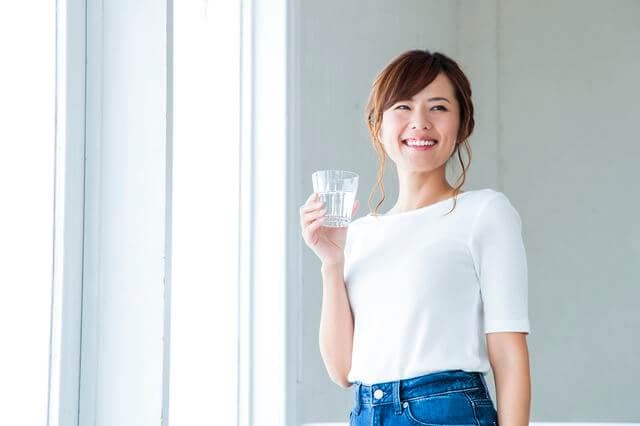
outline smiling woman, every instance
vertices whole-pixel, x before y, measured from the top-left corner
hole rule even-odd
[[[382,70],[372,86],[366,113],[371,139],[381,158],[381,167],[387,154],[395,164],[399,183],[399,195],[395,206],[383,216],[373,212],[350,223],[344,245],[319,224],[323,217],[320,205],[309,202],[300,211],[304,240],[317,254],[316,242],[329,240],[337,254],[322,257],[323,296],[319,343],[324,364],[333,381],[344,388],[353,387],[353,408],[350,414],[350,425],[404,425],[409,424],[498,426],[499,417],[506,424],[526,424],[529,414],[529,374],[525,335],[529,333],[527,260],[522,237],[520,216],[504,193],[491,188],[463,192],[458,209],[455,204],[466,173],[464,166],[461,185],[454,188],[448,184],[444,168],[456,151],[460,159],[460,145],[466,144],[474,126],[470,84],[456,63],[442,53],[414,50],[401,54]],[[491,398],[484,377],[494,367],[501,396],[509,393],[509,400],[501,403],[499,414]],[[487,334],[499,335],[491,338],[487,349]],[[454,208],[444,213],[451,200]],[[513,345],[515,335],[522,344]]]
[[[405,186],[403,182],[428,173],[435,177],[431,202],[448,194],[457,195],[466,180],[466,172],[471,159],[471,152],[468,140],[474,128],[474,112],[469,81],[460,68],[452,59],[438,52],[431,55],[429,51],[414,50],[398,55],[374,81],[366,110],[366,119],[373,146],[379,158],[378,177],[376,185],[382,192],[381,198],[374,210],[374,215],[385,198],[384,187],[382,183],[386,157],[390,157],[397,165],[401,188]],[[458,186],[452,188],[444,177],[446,164],[456,153],[462,169]],[[415,198],[401,192],[398,202],[391,211],[402,211],[416,207]],[[469,160],[466,164],[462,161],[461,146],[465,148]],[[369,204],[374,192],[369,195]]]
[[[411,289],[438,290],[436,276],[449,288],[457,275],[471,265],[467,281],[473,289],[474,272],[483,304],[471,304],[486,333],[468,341],[485,342],[486,346],[467,347],[464,341],[451,342],[449,353],[474,353],[492,364],[486,379],[502,424],[525,426],[529,385],[532,420],[567,422],[638,422],[639,341],[628,336],[640,334],[638,310],[640,239],[637,162],[640,157],[638,138],[640,56],[632,54],[640,44],[640,1],[622,0],[613,8],[604,0],[577,2],[444,2],[427,0],[418,2],[376,2],[363,8],[361,2],[303,2],[301,29],[293,34],[300,43],[298,68],[303,72],[300,88],[292,93],[301,106],[300,143],[294,143],[301,169],[293,177],[300,205],[307,196],[299,180],[320,168],[351,170],[360,175],[360,215],[353,215],[346,237],[344,270],[317,270],[317,257],[293,247],[294,260],[303,266],[302,330],[301,415],[309,422],[346,420],[355,402],[345,372],[360,365],[352,376],[372,375],[378,365],[382,372],[410,351],[439,348],[430,333],[438,323],[451,330],[451,318],[458,320],[469,313],[469,300],[461,292],[454,296],[460,303],[419,326],[401,326],[403,319],[423,318],[423,311],[433,311],[429,296]],[[316,330],[319,310],[338,330],[327,340],[345,344],[323,345],[320,353],[329,360],[329,376],[317,351]],[[450,54],[471,81],[475,126],[464,125],[467,85],[436,51]],[[499,332],[501,319],[522,319],[526,273],[532,335],[527,337],[522,322]],[[448,124],[458,101],[460,126],[455,150]],[[502,285],[520,301],[514,311],[497,296]],[[517,262],[491,252],[517,243]],[[471,250],[466,232],[470,230],[468,212],[477,213]],[[309,206],[310,221],[322,220],[321,207]],[[410,367],[401,364],[393,378],[403,377]],[[435,90],[441,73],[447,77],[440,93]],[[523,268],[521,248],[526,245],[528,266]],[[423,306],[409,313],[393,306]],[[421,419],[417,404],[408,404],[412,414]],[[380,341],[374,351],[359,348]],[[525,360],[531,354],[531,381]],[[360,332],[351,336],[351,319]],[[446,182],[438,169],[446,163]],[[390,339],[408,341],[407,345],[394,345]],[[474,204],[486,195],[488,204]],[[372,108],[366,109],[370,92]],[[339,5],[340,13],[329,13]]]

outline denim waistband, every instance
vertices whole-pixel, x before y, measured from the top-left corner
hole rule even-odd
[[[421,397],[455,391],[479,388],[487,389],[483,374],[479,372],[468,372],[461,370],[447,370],[406,379],[367,385],[358,381],[354,382],[354,412],[359,415],[361,404],[370,406],[388,404],[393,404],[397,414],[402,413],[401,401],[417,397]]]

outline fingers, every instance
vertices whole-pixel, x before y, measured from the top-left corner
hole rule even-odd
[[[316,210],[321,207],[324,203],[320,201],[314,201],[304,205],[300,208],[300,214],[303,215],[310,212]]]
[[[312,193],[309,197],[305,203],[305,204],[300,207],[300,214],[302,220],[304,216],[304,215],[317,209],[324,204],[319,200],[317,199],[317,195],[316,193]]]
[[[314,246],[317,244],[319,237],[318,233],[318,229],[323,225],[324,221],[324,216],[315,220],[309,225],[304,227],[302,233],[304,241],[310,246]]]
[[[318,209],[319,205],[318,207],[314,207],[310,212],[304,213],[301,219],[302,226],[305,227],[317,219],[323,216],[326,212],[326,208]]]
[[[323,216],[316,219],[309,224],[306,229],[309,234],[309,235],[313,235],[314,232],[320,227],[324,224],[325,218],[324,216]]]
[[[304,205],[300,207],[300,224],[306,240],[316,243],[312,240],[317,239],[314,235],[315,231],[321,226],[324,221],[323,217],[326,212],[326,208],[320,208],[325,204],[319,200],[316,193],[314,191],[308,198]]]
[[[306,201],[305,204],[307,204],[317,199],[317,193],[313,192],[313,194],[312,192]]]
[[[302,231],[303,237],[308,244],[314,245],[318,242],[318,237],[315,232],[322,226],[325,220],[324,214],[327,209],[322,209],[306,213],[303,214],[301,220]]]

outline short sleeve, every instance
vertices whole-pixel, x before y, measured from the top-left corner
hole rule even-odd
[[[346,233],[345,243],[344,250],[344,254],[345,258],[350,258],[351,253],[351,249],[353,234],[351,227],[352,226],[349,226]]]
[[[470,240],[470,247],[479,281],[484,313],[484,333],[503,332],[530,332],[528,313],[528,272],[526,254],[522,236],[522,225],[520,216],[503,192],[499,192],[480,208],[472,226]]]
[[[355,221],[352,221],[349,225],[347,229],[345,241],[344,251],[344,255],[345,267],[344,266],[345,273],[345,277],[350,269],[353,259],[354,239],[356,239],[355,232]]]
[[[358,249],[361,244],[358,237],[357,228],[361,226],[364,219],[364,217],[359,217],[359,218],[352,220],[350,224],[348,225],[347,230],[345,241],[344,253],[346,261],[349,261],[353,256],[357,254]]]

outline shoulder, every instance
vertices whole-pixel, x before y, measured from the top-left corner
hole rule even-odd
[[[492,188],[486,188],[475,191],[474,197],[476,204],[478,214],[491,212],[492,213],[517,213],[515,208],[508,195],[501,191],[496,190]]]
[[[484,205],[498,197],[502,197],[507,198],[507,196],[502,192],[493,188],[488,187],[479,189],[468,191],[470,197],[479,204]]]
[[[522,224],[520,214],[508,196],[503,192],[489,188],[481,190],[482,194],[478,198],[473,223],[472,230],[489,229],[493,231],[497,229],[519,229]]]

